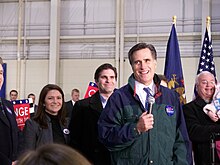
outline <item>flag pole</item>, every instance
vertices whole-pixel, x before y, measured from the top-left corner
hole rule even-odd
[[[175,14],[172,18],[173,19],[173,23],[176,27],[176,22],[177,16]]]
[[[211,19],[210,16],[207,16],[206,21],[206,26],[208,30],[210,27],[210,23]]]
[[[210,16],[207,16],[206,21],[206,27],[208,32],[209,40],[211,40],[211,27],[210,29],[211,24],[211,20]]]

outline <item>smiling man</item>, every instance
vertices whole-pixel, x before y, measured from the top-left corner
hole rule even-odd
[[[128,54],[129,61],[133,70],[133,74],[129,77],[128,84],[115,91],[108,100],[107,104],[100,117],[98,123],[98,128],[100,141],[108,148],[111,154],[111,161],[112,165],[147,165],[151,164],[160,165],[187,165],[192,164],[191,151],[191,147],[186,128],[180,103],[177,94],[167,88],[160,85],[159,79],[155,72],[157,64],[157,54],[153,45],[143,43],[139,43],[131,48]],[[155,103],[149,102],[147,98],[151,96],[155,99]],[[152,114],[148,112],[152,110]]]
[[[215,78],[213,74],[207,71],[202,71],[201,73],[197,75],[196,80],[196,90],[198,94],[196,98],[194,100],[183,106],[183,110],[185,117],[187,127],[190,139],[191,140],[193,145],[194,155],[195,165],[203,165],[212,164],[211,161],[214,158],[210,156],[211,151],[210,144],[210,138],[213,132],[214,133],[220,133],[220,120],[214,121],[203,111],[203,108],[212,101],[212,98],[215,91],[215,86],[216,82]],[[214,155],[215,161],[214,165],[220,165],[220,160],[218,157],[216,150],[215,151]]]
[[[96,69],[94,77],[96,84],[98,87],[98,91],[90,97],[85,99],[80,100],[75,103],[73,109],[71,121],[69,126],[70,132],[70,138],[71,138],[70,142],[72,147],[78,150],[94,165],[110,165],[111,163],[110,158],[110,154],[103,144],[99,142],[98,137],[97,120],[98,122],[99,117],[109,98],[115,89],[117,77],[117,73],[116,68],[110,64],[106,63],[101,65]]]

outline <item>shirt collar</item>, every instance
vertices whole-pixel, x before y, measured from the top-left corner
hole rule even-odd
[[[153,81],[151,83],[149,86],[147,86],[135,80],[135,84],[137,93],[144,91],[143,90],[143,88],[150,88],[150,92],[153,96],[155,93],[155,85]]]
[[[107,100],[108,99],[105,99],[100,93],[100,98],[103,108],[106,106]]]
[[[74,105],[75,103],[76,102],[72,100],[72,104]]]

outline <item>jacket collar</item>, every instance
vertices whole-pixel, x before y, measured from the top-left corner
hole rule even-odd
[[[160,86],[160,80],[157,74],[154,74],[154,76],[153,80],[156,86],[155,91],[155,98],[159,97],[161,95]],[[136,91],[135,81],[134,74],[132,73],[128,80],[128,83],[131,88],[133,92],[133,96],[136,97],[137,94]]]
[[[100,97],[100,94],[98,90],[96,93],[91,96],[90,101],[90,105],[93,110],[95,110],[99,111],[103,109]]]
[[[203,108],[207,103],[199,96],[198,95],[194,101],[197,106]]]

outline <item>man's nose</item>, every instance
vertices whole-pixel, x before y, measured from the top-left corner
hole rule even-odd
[[[106,79],[106,82],[109,82],[110,80],[110,78],[108,76]]]

